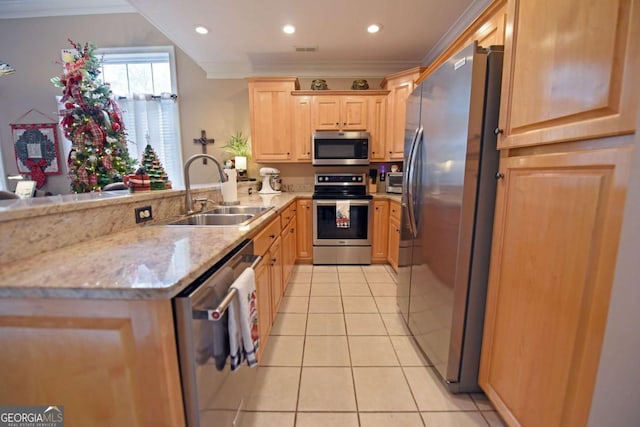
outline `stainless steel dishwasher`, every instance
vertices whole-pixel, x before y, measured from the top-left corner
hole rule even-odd
[[[242,426],[243,405],[248,397],[255,382],[256,368],[249,368],[245,363],[237,370],[231,373],[228,361],[228,327],[226,307],[235,296],[235,290],[228,290],[232,284],[245,269],[254,266],[261,258],[253,255],[253,243],[249,239],[237,247],[177,296],[173,301],[174,313],[185,414],[188,427],[203,427]]]

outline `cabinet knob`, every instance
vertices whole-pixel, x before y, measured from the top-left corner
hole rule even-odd
[[[504,132],[504,130],[500,128],[496,128],[495,130],[494,128],[494,134],[496,135],[503,134]]]
[[[310,209],[310,206],[306,206],[306,209]]]
[[[338,126],[339,124],[339,122],[336,122],[335,125]]]
[[[496,180],[502,179],[504,178],[504,174],[500,172],[497,172],[495,175]]]
[[[273,239],[276,237],[274,236],[276,235],[272,234],[268,236],[270,237],[269,238]]]
[[[290,230],[291,233],[294,233],[295,231],[294,227],[293,229],[292,227]]]

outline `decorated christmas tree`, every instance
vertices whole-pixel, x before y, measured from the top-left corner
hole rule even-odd
[[[131,172],[135,162],[129,155],[126,143],[126,136],[120,109],[111,95],[109,85],[102,82],[100,78],[99,61],[95,54],[96,46],[89,43],[82,45],[69,40],[73,48],[63,53],[64,71],[62,76],[51,78],[52,83],[63,90],[62,102],[65,108],[61,112],[62,120],[61,125],[66,137],[73,143],[68,158],[69,173],[72,191],[76,193],[98,191],[108,184],[122,181],[123,176]]]
[[[171,188],[171,184],[166,173],[155,152],[149,143],[147,145],[143,157],[142,164],[149,176],[151,190],[162,190]]]

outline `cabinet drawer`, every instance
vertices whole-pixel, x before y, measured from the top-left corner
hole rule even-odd
[[[401,218],[401,204],[397,202],[391,200],[390,205],[390,211],[389,215],[390,219],[394,219],[398,221],[399,222]]]
[[[284,230],[295,215],[296,206],[295,203],[291,203],[293,204],[289,204],[286,208],[284,208],[280,216],[281,218],[281,226],[282,230]]]
[[[277,216],[271,223],[255,236],[254,240],[254,254],[257,255],[263,256],[271,245],[280,234],[281,229],[280,220],[280,216]]]

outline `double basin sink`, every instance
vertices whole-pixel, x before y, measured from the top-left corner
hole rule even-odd
[[[218,206],[211,210],[205,212],[193,214],[180,219],[169,224],[170,225],[208,226],[239,226],[246,225],[269,211],[272,207],[236,206]]]

